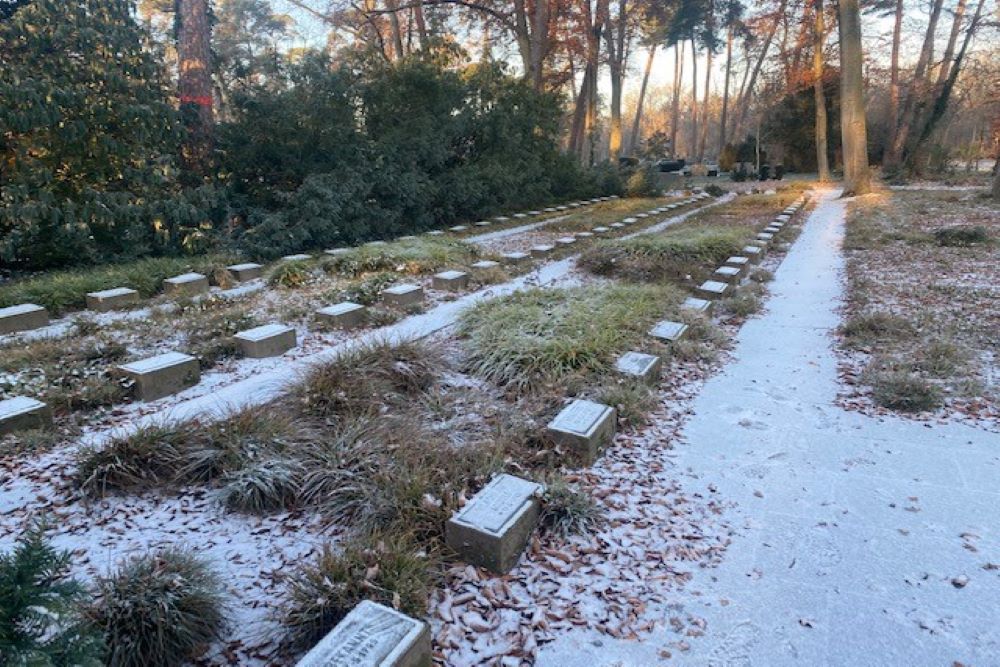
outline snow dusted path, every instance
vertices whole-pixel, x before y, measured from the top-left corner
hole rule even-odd
[[[650,636],[636,643],[585,632],[571,634],[541,649],[538,665],[566,667],[645,665],[780,666],[1000,666],[1000,436],[960,424],[930,425],[893,418],[872,419],[834,406],[838,384],[833,337],[843,290],[841,243],[845,205],[827,192],[775,276],[767,313],[742,327],[731,364],[708,382],[693,403],[693,412],[675,449],[675,474],[688,491],[701,491],[736,505],[726,513],[732,524],[742,527],[719,568],[700,571],[677,596],[677,616],[695,615],[706,620],[704,636],[679,636],[665,617]]]

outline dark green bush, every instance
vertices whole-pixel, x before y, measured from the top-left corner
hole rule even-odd
[[[66,575],[70,566],[70,553],[55,551],[45,539],[43,525],[34,525],[19,538],[12,552],[0,554],[0,658],[4,665],[49,665],[55,667],[99,667],[104,649],[98,635],[82,620],[81,609],[84,599],[84,588]]]

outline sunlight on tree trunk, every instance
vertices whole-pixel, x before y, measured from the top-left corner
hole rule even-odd
[[[182,154],[186,168],[198,174],[205,173],[211,159],[214,117],[213,108],[211,64],[210,29],[208,17],[208,0],[178,0],[177,46],[178,54],[178,86],[180,106],[187,132]]]
[[[628,149],[631,154],[635,154],[640,142],[640,128],[647,89],[655,55],[658,47],[658,44],[651,44],[645,65],[643,77],[637,102],[636,110],[632,126],[630,139]]]
[[[867,132],[863,90],[863,57],[861,39],[860,13],[858,0],[839,0],[841,77],[841,127],[844,167],[844,196],[864,195],[871,190],[870,173],[867,154]]]
[[[815,16],[814,21],[813,71],[814,81],[815,119],[815,139],[816,145],[818,178],[822,182],[828,181],[830,177],[827,150],[827,127],[828,121],[826,107],[826,99],[824,89],[824,76],[823,47],[825,39],[824,11],[823,0],[815,0],[814,7]]]

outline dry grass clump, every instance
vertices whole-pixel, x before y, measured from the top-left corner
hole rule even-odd
[[[671,286],[657,285],[614,284],[566,289],[533,289],[477,305],[464,313],[458,327],[466,355],[465,365],[474,374],[516,395],[528,393],[576,374],[595,372],[607,368],[615,355],[643,340],[650,326],[676,308],[683,295]]]
[[[938,229],[933,232],[934,241],[940,246],[959,247],[965,247],[982,244],[990,243],[992,239],[985,225],[960,225]]]
[[[102,632],[108,652],[105,659],[106,664],[123,667],[171,667],[186,664],[205,650],[219,635],[225,625],[225,606],[222,582],[206,561],[187,549],[169,548],[128,559],[110,576],[99,578],[96,584],[97,598],[86,612],[91,624]]]
[[[303,287],[315,280],[312,261],[300,260],[281,261],[272,269],[268,276],[267,281],[270,286],[291,289]]]
[[[398,274],[390,271],[385,271],[372,274],[353,281],[346,286],[328,293],[326,299],[332,302],[348,301],[368,306],[378,303],[381,299],[382,291],[399,280]]]
[[[447,266],[466,265],[480,258],[480,250],[476,246],[459,241],[442,238],[419,237],[414,239],[398,240],[379,246],[361,246],[339,255],[329,257],[323,260],[322,267],[329,273],[347,276],[359,276],[370,273],[383,272],[392,272],[416,275],[430,273]]]
[[[210,368],[220,361],[236,356],[240,353],[240,348],[234,337],[237,332],[257,326],[260,322],[245,304],[221,298],[207,298],[185,305],[177,315],[181,316],[177,321],[184,340],[184,351],[198,358],[202,368]]]
[[[572,486],[562,477],[557,477],[548,481],[542,499],[542,508],[539,519],[540,530],[546,534],[554,535],[563,539],[575,534],[585,534],[593,531],[602,518],[602,510],[591,495]]]
[[[869,347],[878,343],[896,340],[912,335],[914,328],[910,321],[901,316],[890,313],[880,312],[871,312],[853,316],[842,325],[840,330],[848,346],[854,348]]]
[[[426,614],[427,602],[434,582],[436,555],[405,536],[380,536],[349,544],[339,551],[327,544],[313,562],[303,564],[289,575],[285,604],[281,614],[281,623],[286,632],[285,649],[299,653],[311,648],[352,610],[362,600],[371,599],[418,618]]]
[[[579,261],[580,266],[596,275],[621,278],[639,282],[668,280],[682,282],[693,278],[699,280],[707,277],[714,267],[739,251],[753,235],[752,228],[738,225],[704,225],[683,226],[655,235],[645,235],[623,240],[609,240],[601,241],[582,255]]]
[[[941,406],[943,402],[942,392],[938,387],[915,373],[903,370],[877,369],[866,371],[865,376],[872,389],[872,396],[876,404],[886,408],[903,412],[921,412],[935,409]]]
[[[632,427],[638,427],[647,423],[648,415],[657,407],[657,398],[650,386],[643,382],[627,378],[617,378],[608,381],[597,390],[596,401],[616,408],[619,423]]]

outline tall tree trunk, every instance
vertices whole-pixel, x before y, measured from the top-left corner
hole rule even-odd
[[[622,93],[627,64],[626,60],[628,51],[626,42],[628,38],[627,23],[628,0],[619,0],[617,21],[612,23],[609,10],[604,33],[607,46],[611,85],[609,142],[609,158],[616,164],[622,152]]]
[[[750,106],[750,99],[753,94],[756,82],[767,54],[787,5],[787,0],[780,0],[779,4],[772,23],[751,73],[749,81],[739,100],[739,113],[736,126],[736,135],[745,124],[749,113]]]
[[[414,19],[417,29],[419,46],[422,51],[427,49],[428,45],[428,35],[422,3],[416,3],[413,7],[414,15]]]
[[[687,151],[689,159],[694,160],[697,148],[698,130],[698,109],[697,86],[697,60],[696,41],[693,36],[691,39],[692,73],[691,106],[691,142]]]
[[[871,189],[870,174],[867,156],[867,134],[863,87],[863,54],[862,50],[859,0],[839,0],[839,23],[841,74],[841,128],[845,175],[844,196],[867,194]]]
[[[208,18],[208,0],[178,0],[177,46],[179,78],[178,83],[180,108],[186,129],[186,135],[182,151],[182,159],[185,167],[193,173],[203,175],[207,173],[211,162],[214,124],[211,66],[210,29]]]
[[[732,48],[734,37],[734,32],[732,23],[729,24],[727,32],[726,58],[724,72],[723,98],[720,122],[718,153],[720,157],[727,143],[727,133],[728,113],[732,58]]]
[[[944,0],[933,0],[929,21],[925,34],[923,45],[915,67],[912,81],[907,91],[901,114],[901,118],[897,131],[894,136],[885,162],[888,169],[893,170],[898,169],[901,165],[903,157],[903,150],[906,145],[913,128],[920,105],[924,101],[928,91],[927,73],[931,64],[937,25]]]
[[[815,115],[815,136],[818,178],[822,182],[828,181],[830,177],[827,149],[827,126],[828,122],[824,86],[824,73],[823,50],[825,39],[824,10],[823,0],[815,0],[814,7],[815,14],[814,23],[813,64]]]
[[[680,119],[679,114],[679,109],[681,86],[681,78],[683,63],[683,43],[679,41],[674,43],[674,51],[675,55],[674,66],[673,91],[672,100],[670,140],[670,144],[673,157],[678,157],[676,140],[677,140]]]
[[[649,51],[646,62],[637,103],[636,110],[632,126],[628,149],[630,154],[635,154],[638,145],[640,141],[640,129],[647,88],[655,55],[658,45],[655,43],[649,46]]]
[[[892,143],[898,130],[900,93],[899,78],[899,59],[901,36],[901,27],[903,15],[903,0],[896,0],[892,38],[890,70],[890,94],[888,115],[889,125],[888,138]]]
[[[701,162],[704,160],[709,124],[709,110],[711,77],[713,58],[713,50],[709,47],[707,56],[705,80],[705,87],[702,106],[703,110],[698,149],[698,161]]]
[[[398,13],[398,0],[386,0],[386,5],[389,10],[388,15],[390,24],[394,54],[394,59],[397,60],[404,58],[405,53],[403,42],[401,26]]]

